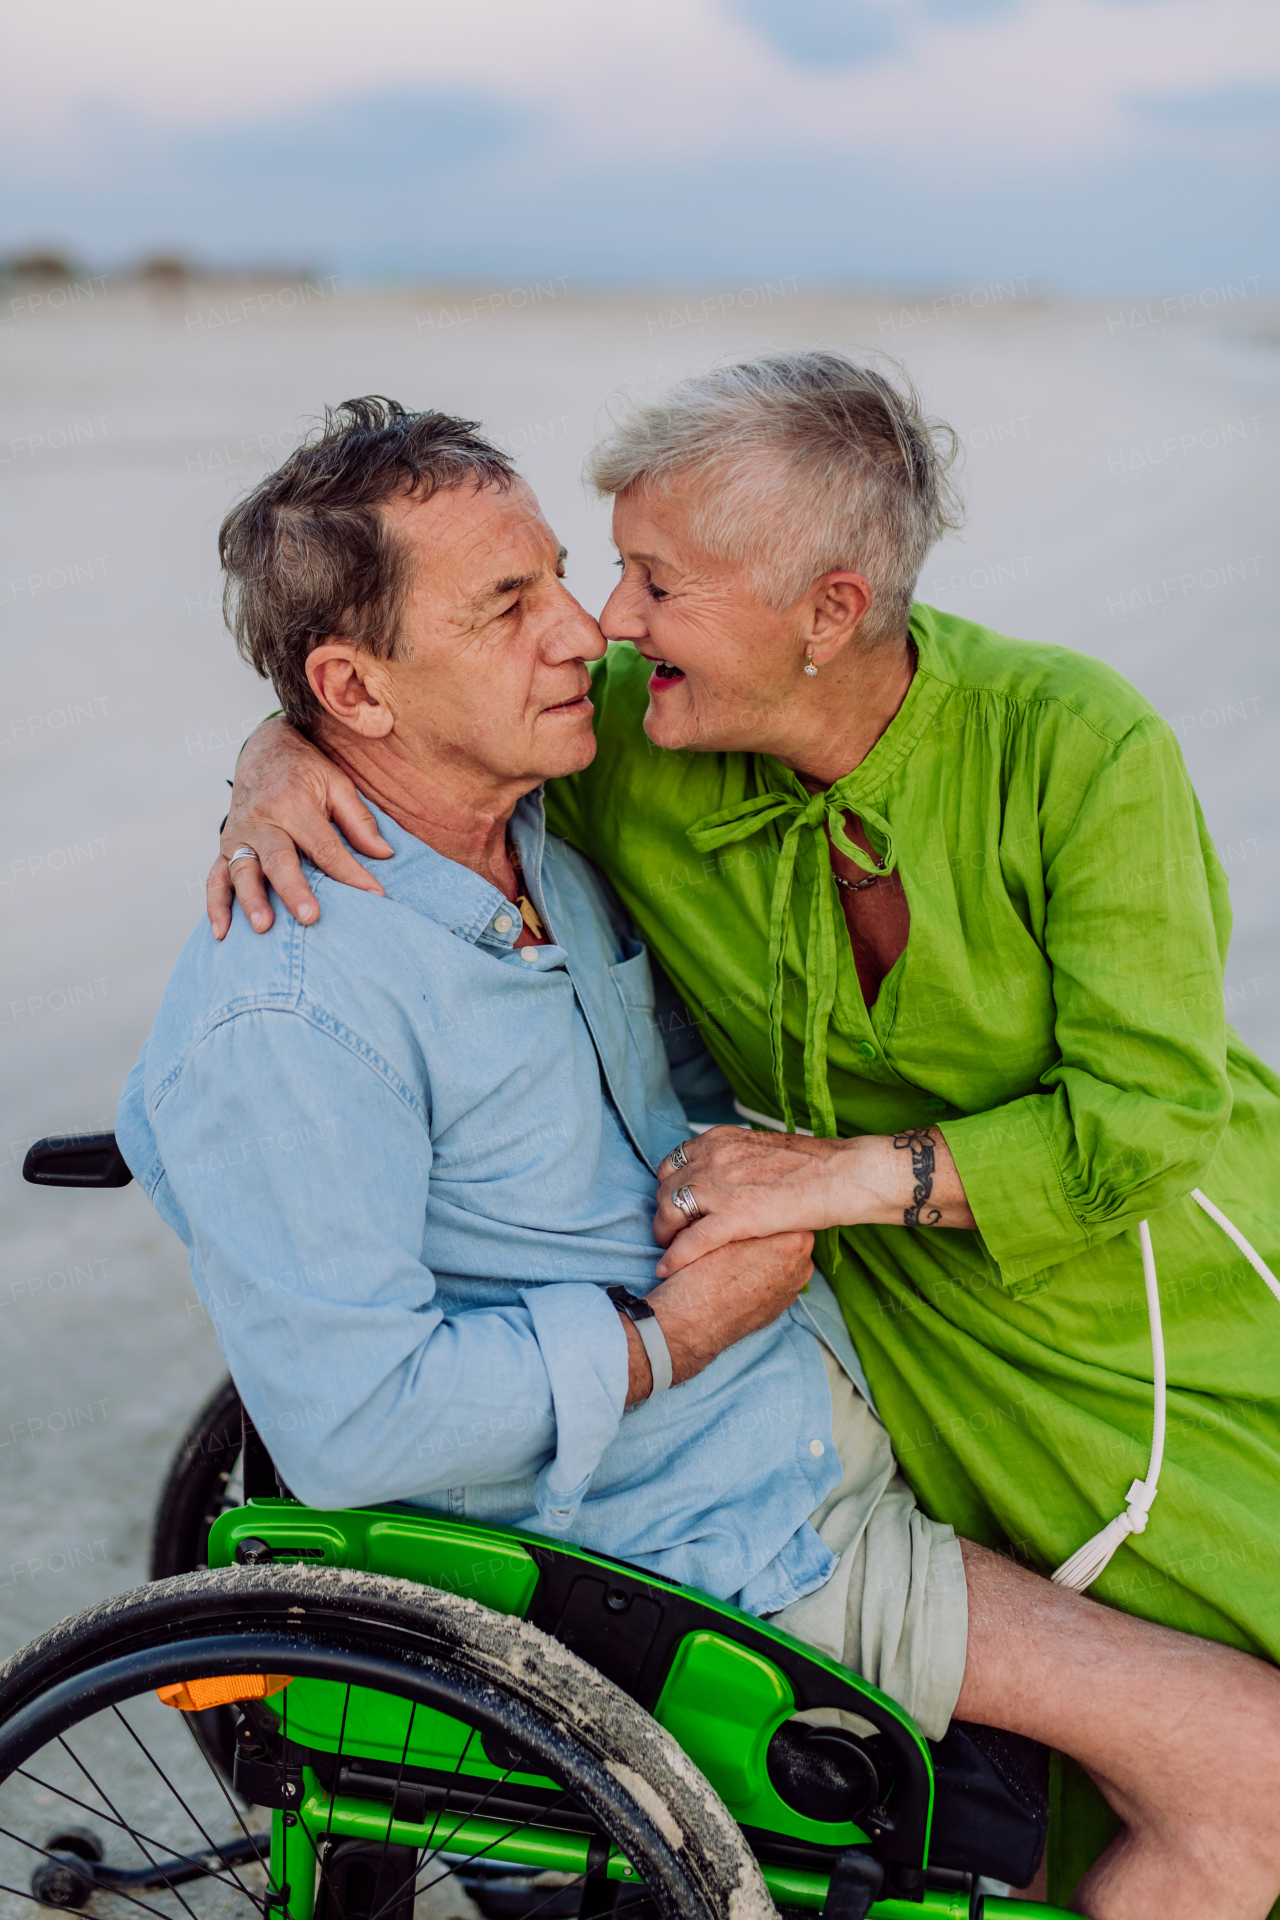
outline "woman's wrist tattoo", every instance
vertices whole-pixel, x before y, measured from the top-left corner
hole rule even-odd
[[[935,1142],[931,1129],[911,1129],[895,1135],[893,1139],[894,1149],[910,1152],[915,1182],[911,1204],[903,1210],[904,1226],[938,1225],[942,1218],[941,1208],[927,1205],[931,1197],[936,1163]]]

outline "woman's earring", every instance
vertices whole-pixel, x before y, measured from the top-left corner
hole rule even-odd
[[[806,676],[811,677],[816,677],[818,670],[814,663],[811,649],[806,664],[803,670]]]

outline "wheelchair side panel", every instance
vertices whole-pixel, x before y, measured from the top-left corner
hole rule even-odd
[[[873,1839],[883,1858],[919,1873],[927,1859],[932,1806],[932,1769],[926,1744],[903,1710],[864,1681],[781,1632],[710,1598],[577,1548],[471,1522],[389,1508],[318,1512],[287,1499],[259,1498],[219,1516],[209,1537],[209,1565],[298,1560],[348,1567],[425,1584],[468,1597],[500,1613],[529,1618],[619,1685],[666,1726],[743,1826],[759,1837],[824,1852]],[[867,1832],[850,1821],[815,1820],[782,1799],[770,1777],[767,1753],[775,1733],[799,1708],[844,1708],[868,1719],[889,1742],[895,1759],[891,1815]],[[287,1739],[317,1754],[358,1751],[374,1762],[495,1779],[501,1776],[470,1729],[441,1712],[424,1710],[406,1727],[402,1703],[353,1688],[348,1701],[332,1682],[298,1681],[288,1691]],[[551,1785],[535,1774],[510,1776],[536,1787]]]

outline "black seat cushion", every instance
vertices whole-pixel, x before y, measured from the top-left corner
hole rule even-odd
[[[935,1803],[929,1855],[930,1864],[1003,1879],[1016,1887],[1031,1882],[1043,1855],[1049,1815],[1049,1748],[1026,1737],[976,1723],[953,1721],[941,1741],[930,1743],[935,1773]]]

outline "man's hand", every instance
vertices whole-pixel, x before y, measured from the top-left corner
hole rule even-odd
[[[231,807],[207,885],[207,914],[216,939],[223,939],[231,926],[233,897],[238,899],[256,932],[265,933],[274,922],[264,875],[297,920],[308,925],[319,917],[319,905],[304,877],[298,855],[299,848],[329,877],[359,889],[381,894],[384,889],[350,853],[333,829],[334,820],[351,844],[370,857],[387,858],[393,851],[378,831],[374,818],[349,777],[279,716],[260,725],[245,744],[236,770]],[[258,859],[242,859],[229,869],[229,856],[243,846],[253,847]]]
[[[733,1243],[694,1260],[647,1295],[671,1352],[674,1384],[683,1383],[704,1369],[719,1353],[756,1330],[772,1323],[792,1304],[812,1276],[812,1233],[791,1232],[751,1241]],[[621,1316],[627,1332],[630,1366],[627,1406],[647,1398],[652,1386],[651,1369],[638,1333],[626,1316]]]

